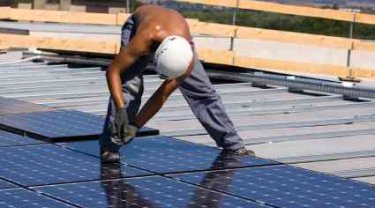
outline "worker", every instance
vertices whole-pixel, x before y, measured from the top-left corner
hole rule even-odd
[[[158,112],[169,96],[173,91],[179,88],[194,114],[219,147],[225,152],[242,156],[249,155],[255,155],[253,151],[246,149],[232,122],[229,118],[225,110],[221,99],[213,87],[202,65],[197,56],[187,22],[181,14],[173,10],[154,5],[143,5],[137,9],[133,15],[126,21],[122,28],[121,49],[109,66],[106,73],[107,81],[111,95],[104,127],[99,141],[102,163],[115,163],[120,161],[119,150],[121,146],[130,142],[135,136],[137,131]],[[144,89],[142,73],[145,68],[152,60],[155,65],[156,72],[165,80],[140,110],[141,98]]]

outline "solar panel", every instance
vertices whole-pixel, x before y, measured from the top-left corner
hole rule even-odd
[[[17,187],[17,186],[10,183],[6,181],[0,179],[0,189],[13,188]]]
[[[25,133],[32,138],[42,139],[53,142],[70,140],[87,139],[96,139],[101,132],[102,132],[104,120],[102,117],[78,111],[70,110],[55,110],[57,111],[39,112],[23,114],[8,115],[0,117],[0,126],[4,129],[19,134]],[[140,131],[140,135],[154,135],[159,133],[158,130],[147,128],[145,128]]]
[[[21,207],[34,208],[45,208],[49,207],[58,208],[66,208],[73,207],[66,204],[52,199],[34,192],[23,189],[14,189],[10,190],[0,190],[0,207],[3,208],[17,208]]]
[[[246,157],[230,156],[223,154],[218,149],[163,136],[155,136],[157,137],[137,138],[131,143],[121,149],[122,162],[144,169],[161,173],[168,173],[190,171],[212,170],[239,167],[249,167],[276,164],[280,164],[278,162],[254,157]],[[99,156],[99,147],[97,142],[91,142],[76,142],[63,144],[64,146],[89,154],[96,156]]]
[[[39,105],[27,102],[9,98],[0,97],[0,115],[4,115],[15,114],[25,113],[38,112],[55,110],[54,108],[46,107],[48,106]]]
[[[92,182],[72,184],[48,186],[36,188],[37,190],[62,200],[70,202],[81,207],[93,208],[100,207],[138,207],[149,208],[155,207],[172,208],[197,207],[215,208],[213,207],[222,208],[226,207],[231,208],[264,208],[265,206],[224,194],[215,192],[209,190],[178,182],[163,177],[155,176],[156,177],[136,178],[123,180],[99,182]]]
[[[232,194],[237,196],[262,202],[275,207],[312,208],[330,208],[334,207],[347,208],[366,208],[375,207],[375,186],[345,179],[290,166],[282,165],[280,166],[274,166],[217,171],[171,175],[173,177],[183,181],[199,185],[214,190]]]
[[[27,137],[23,137],[18,135],[3,131],[0,131],[0,147],[11,146],[23,145],[36,144],[41,144],[42,142]]]
[[[6,147],[0,148],[0,162],[1,166],[0,171],[0,177],[26,186],[51,184],[78,181],[85,181],[99,179],[101,176],[101,168],[99,159],[56,146],[47,144],[35,145],[22,146]],[[149,175],[151,174],[148,172],[125,166],[121,166],[124,172],[126,177]]]

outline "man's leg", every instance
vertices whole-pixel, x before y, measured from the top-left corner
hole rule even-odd
[[[214,139],[218,146],[226,150],[236,150],[244,147],[243,141],[238,134],[232,122],[228,116],[221,99],[211,83],[200,61],[196,59],[195,66],[191,74],[183,83],[179,88],[187,101],[192,111],[207,131],[210,136]]]

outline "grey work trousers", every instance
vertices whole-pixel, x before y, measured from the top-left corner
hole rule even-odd
[[[244,146],[243,142],[227,114],[221,99],[211,83],[200,61],[196,58],[194,68],[191,74],[185,80],[179,88],[194,114],[209,134],[215,141],[217,146],[230,150],[235,150]],[[125,104],[130,122],[134,120],[139,110],[141,102],[141,98],[144,90],[142,72],[148,64],[152,60],[152,56],[145,56],[136,61],[136,63],[121,76],[122,82],[122,89],[124,94]],[[116,107],[112,98],[110,98],[107,114],[104,125],[103,132],[100,136],[99,142],[100,146],[108,148],[112,151],[118,151],[120,147],[111,141],[109,126],[113,124],[116,111]],[[121,43],[124,48],[135,34],[136,29],[134,25],[134,20],[131,16],[124,25],[122,31]]]

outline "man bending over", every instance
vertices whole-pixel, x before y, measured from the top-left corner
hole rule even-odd
[[[146,5],[138,8],[132,16],[127,20],[122,29],[121,50],[109,66],[106,73],[108,85],[111,95],[105,125],[100,139],[101,159],[103,163],[115,163],[120,161],[119,148],[133,139],[139,129],[157,113],[173,91],[179,88],[194,114],[220,148],[227,153],[243,156],[248,155],[254,155],[253,151],[245,149],[243,142],[235,129],[224,108],[222,101],[213,87],[205,71],[194,50],[194,46],[188,25],[183,16],[176,11],[153,5]],[[143,89],[143,81],[142,72],[152,59],[156,64],[156,71],[165,80],[149,99],[140,111],[139,111]]]

